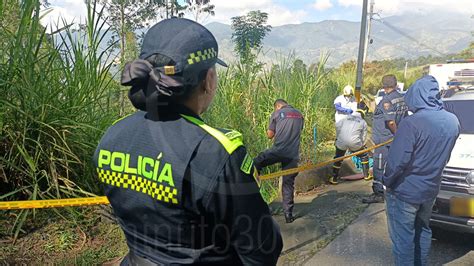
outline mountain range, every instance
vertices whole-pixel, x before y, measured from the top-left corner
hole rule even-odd
[[[473,39],[474,20],[467,15],[450,13],[436,14],[429,13],[421,14],[412,13],[384,18],[375,16],[372,22],[370,39],[372,40],[368,47],[367,56],[368,60],[377,60],[398,58],[403,57],[408,59],[430,55],[437,56],[456,53],[466,48]],[[326,20],[320,22],[284,25],[272,28],[271,32],[265,37],[260,59],[264,62],[274,62],[287,57],[291,54],[300,59],[306,64],[318,62],[320,55],[326,53],[330,54],[328,62],[328,66],[337,66],[343,62],[357,58],[359,44],[360,22],[354,22],[342,20]],[[237,59],[231,38],[232,34],[232,29],[230,25],[214,22],[206,25],[206,26],[215,36],[219,44],[220,56],[229,61],[233,61]]]

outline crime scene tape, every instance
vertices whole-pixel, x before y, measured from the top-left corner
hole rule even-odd
[[[102,205],[110,204],[106,196],[101,196],[99,197],[88,197],[67,199],[45,200],[36,200],[14,201],[8,201],[0,202],[0,210],[34,209],[49,208],[55,208],[79,206]],[[260,176],[259,175],[260,180],[266,180],[300,172],[317,168],[361,154],[388,144],[392,142],[392,139],[380,144],[372,146],[366,149],[352,153],[348,155],[316,164],[309,163],[298,167],[280,171]]]
[[[392,142],[394,140],[392,139],[391,139],[387,141],[370,147],[363,150],[358,151],[345,156],[323,162],[316,164],[309,163],[298,167],[280,171],[273,173],[268,174],[259,176],[260,181],[261,180],[266,180],[276,178],[281,176],[286,175],[297,173],[308,170],[319,168],[323,166],[355,156],[386,145]]]
[[[99,205],[104,204],[109,204],[107,197],[103,196],[98,197],[88,197],[67,199],[45,200],[34,200],[16,201],[12,201],[0,202],[0,210],[28,209],[53,208],[67,207],[78,206]]]

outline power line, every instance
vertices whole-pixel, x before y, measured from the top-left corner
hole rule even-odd
[[[411,40],[420,46],[424,47],[437,53],[441,55],[442,56],[446,56],[445,54],[434,48],[420,42],[415,38],[406,33],[394,26],[387,22],[383,20],[379,14],[377,14],[379,17],[379,19],[375,19],[374,17],[374,20],[379,22],[386,26],[395,32],[405,37],[410,40]]]
[[[411,58],[413,54],[412,51],[409,50],[404,46],[400,44],[391,42],[378,37],[372,36],[372,40],[373,39],[378,42],[381,42],[386,44],[393,45],[404,52],[406,54],[407,58]],[[379,57],[382,57],[373,46],[368,48],[372,49]]]

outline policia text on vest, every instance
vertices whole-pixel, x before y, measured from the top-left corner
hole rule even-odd
[[[178,203],[177,196],[178,192],[174,185],[172,165],[166,162],[161,162],[162,152],[155,158],[143,156],[134,157],[129,154],[116,151],[112,152],[102,149],[99,151],[97,172],[101,181],[107,184],[123,188],[129,188],[138,192],[144,193],[160,201],[176,204]],[[103,166],[108,166],[111,170],[104,170]],[[136,168],[131,167],[131,165],[136,165]]]

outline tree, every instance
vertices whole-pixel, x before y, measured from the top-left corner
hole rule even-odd
[[[165,3],[164,8],[166,15],[165,17],[167,18],[176,17],[182,17],[184,16],[184,12],[187,8],[187,6],[186,5],[182,5],[176,0],[166,0],[164,1]]]
[[[295,59],[293,63],[292,70],[293,73],[306,73],[307,69],[307,67],[301,59]]]
[[[127,34],[136,32],[149,26],[149,21],[156,19],[159,15],[161,10],[165,5],[164,0],[135,1],[133,0],[101,0],[101,2],[108,14],[107,21],[113,34],[111,42],[117,42],[118,38],[118,48],[120,48],[120,58],[119,60],[122,65],[132,58],[125,58],[125,54],[127,49]]]
[[[235,51],[239,54],[241,62],[246,62],[250,60],[254,60],[255,56],[252,52],[254,50],[259,50],[262,46],[262,42],[264,38],[271,30],[271,26],[266,24],[268,19],[268,14],[259,10],[255,11],[250,11],[246,16],[240,16],[232,17],[232,28],[234,32],[232,34],[232,40],[235,45]]]
[[[203,13],[208,15],[201,20],[204,21],[209,15],[213,16],[215,15],[215,11],[214,10],[215,6],[210,3],[212,1],[208,0],[186,0],[187,6],[186,8],[188,13],[192,14],[195,21],[198,22],[200,21],[200,17]]]
[[[138,49],[136,32],[149,26],[149,22],[160,16],[160,12],[165,6],[164,0],[150,0],[146,1],[126,0],[99,0],[107,12],[107,22],[113,35],[110,41],[111,44],[116,44],[115,48],[119,48],[120,52],[119,59],[114,61],[123,67],[126,62],[134,59]],[[119,95],[120,109],[120,115],[123,115],[124,105],[124,97],[121,91]]]

